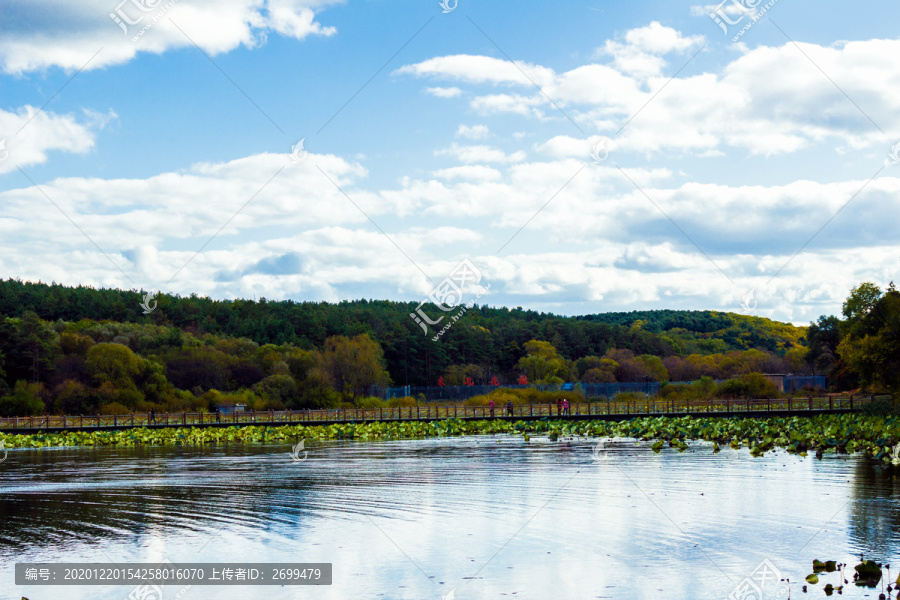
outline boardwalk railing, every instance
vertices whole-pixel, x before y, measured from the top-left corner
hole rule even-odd
[[[493,411],[487,406],[444,405],[438,406],[427,404],[418,406],[368,409],[356,408],[296,410],[282,411],[247,411],[228,413],[163,413],[159,414],[137,413],[125,415],[73,416],[43,416],[12,418],[0,418],[0,431],[51,429],[56,430],[90,428],[117,428],[151,426],[176,426],[245,424],[293,424],[306,423],[414,420],[428,420],[448,418],[488,418],[495,417],[528,418],[555,417],[614,417],[650,415],[675,415],[705,413],[737,414],[779,411],[804,412],[819,412],[839,410],[851,410],[874,400],[875,396],[830,396],[808,398],[669,401],[657,398],[570,404],[568,414],[556,404],[514,404],[510,415],[505,406],[496,406]]]

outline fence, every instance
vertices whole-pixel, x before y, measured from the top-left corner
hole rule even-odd
[[[390,388],[386,388],[382,397],[388,399],[408,396],[418,398],[420,394],[424,396],[426,401],[432,402],[444,400],[465,400],[478,395],[487,394],[498,389],[534,389],[540,391],[566,391],[579,392],[587,398],[602,396],[609,397],[621,392],[638,392],[650,395],[659,394],[660,382],[643,382],[601,383],[602,384],[578,383],[547,384],[519,385],[515,384],[458,386],[409,386]]]
[[[844,396],[829,395],[803,398],[730,400],[721,399],[673,401],[652,397],[631,400],[571,403],[568,414],[563,414],[558,404],[514,404],[512,414],[507,414],[506,407],[451,405],[422,405],[403,407],[366,409],[354,408],[282,411],[240,411],[226,415],[211,413],[157,413],[151,421],[149,414],[85,416],[53,416],[0,418],[0,431],[14,431],[116,429],[135,427],[197,426],[317,424],[325,423],[411,420],[503,418],[511,419],[552,417],[571,418],[621,418],[650,415],[718,414],[775,413],[789,414],[852,410],[874,400],[876,396]]]
[[[797,390],[801,390],[807,387],[817,390],[821,390],[826,388],[827,382],[825,375],[814,375],[812,376],[784,376],[784,382],[783,391],[788,392]]]
[[[465,400],[475,396],[487,394],[497,389],[535,389],[541,391],[566,391],[579,392],[586,398],[591,398],[604,396],[608,398],[622,392],[634,392],[652,396],[659,395],[661,383],[654,381],[641,382],[589,383],[537,384],[525,385],[511,384],[459,386],[407,386],[386,388],[382,390],[373,389],[371,395],[387,399],[402,397],[412,397],[417,398],[421,395],[429,402],[445,400]],[[826,379],[823,375],[809,376],[785,375],[783,379],[783,391],[788,392],[802,389],[806,386],[810,386],[814,389],[826,389]],[[689,384],[695,382],[670,382],[674,384]],[[721,379],[715,383],[721,383],[727,380]]]

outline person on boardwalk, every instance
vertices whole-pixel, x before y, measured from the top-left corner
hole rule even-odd
[[[513,416],[513,404],[511,400],[509,400],[507,404],[507,412],[508,416]]]
[[[495,415],[495,405],[494,400],[491,400],[490,403],[490,416],[493,418]]]
[[[153,424],[154,423],[155,413],[153,409],[151,408],[149,415],[149,424]]]
[[[562,399],[559,399],[558,397],[557,404],[557,415],[560,416],[561,416],[562,412]]]
[[[563,411],[566,416],[570,415],[569,414],[569,404],[567,399],[563,399]]]

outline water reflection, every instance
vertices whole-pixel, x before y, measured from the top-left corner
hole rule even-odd
[[[334,563],[334,585],[327,588],[239,588],[191,587],[180,598],[439,598],[453,588],[458,599],[509,596],[521,598],[724,598],[765,559],[797,582],[807,574],[812,558],[848,559],[863,550],[886,562],[896,553],[898,540],[898,478],[858,457],[801,458],[778,452],[754,459],[745,451],[713,454],[708,444],[694,443],[690,451],[653,453],[646,444],[621,439],[605,446],[610,460],[592,461],[593,441],[473,437],[411,441],[307,443],[307,461],[290,460],[290,445],[18,450],[0,468],[0,573],[3,597],[59,598],[61,588],[14,588],[11,565],[24,561],[97,562],[305,561]],[[66,599],[126,598],[128,588],[65,588]]]
[[[852,486],[852,499],[849,510],[848,533],[852,543],[858,552],[864,552],[875,560],[883,562],[889,562],[900,542],[900,469],[872,465],[872,461],[860,461],[856,464]]]

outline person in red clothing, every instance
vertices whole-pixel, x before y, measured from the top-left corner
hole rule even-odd
[[[495,404],[493,400],[491,400],[490,403],[490,416],[493,418],[495,415]]]
[[[567,417],[569,414],[569,404],[567,399],[563,399],[563,412]]]
[[[558,399],[557,402],[557,412],[558,416],[561,416],[562,412],[562,399]]]

